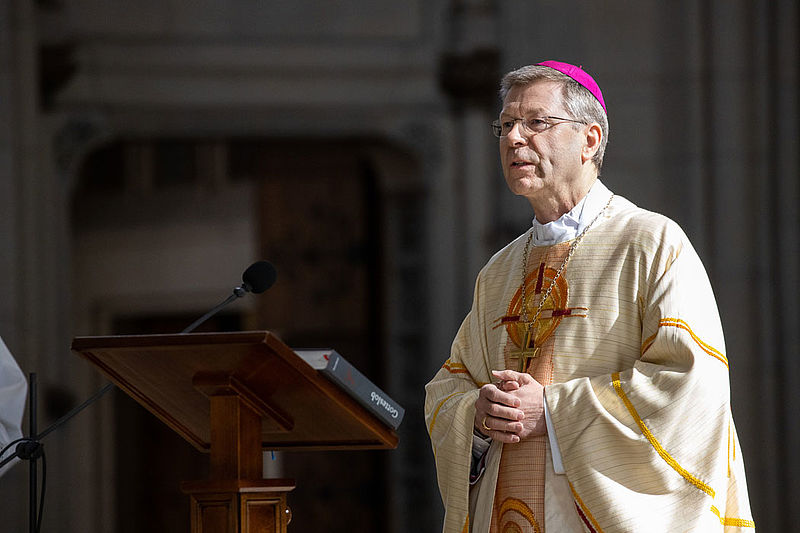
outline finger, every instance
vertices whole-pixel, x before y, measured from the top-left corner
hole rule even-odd
[[[518,398],[507,392],[502,391],[496,387],[490,388],[482,388],[479,395],[479,399],[483,398],[484,399],[491,403],[497,403],[512,407],[520,407],[520,401]]]
[[[493,384],[487,384],[482,387],[479,392],[479,395],[475,403],[476,414],[475,412],[476,426],[484,417],[489,415],[488,411],[491,406],[497,403],[492,399],[498,391],[497,387]]]
[[[524,374],[510,369],[504,369],[502,370],[492,370],[492,375],[502,380],[515,380]]]
[[[507,444],[511,444],[520,442],[520,436],[514,433],[509,433],[501,431],[490,431],[488,436],[493,439]]]
[[[531,382],[534,379],[527,373],[523,373],[515,371],[508,369],[499,371],[497,370],[492,370],[492,374],[503,381],[515,381],[523,385]]]
[[[490,416],[486,416],[482,421],[480,430],[484,433],[491,434],[495,433],[510,434],[519,436],[519,434],[524,428],[522,422],[516,421],[508,421]]]
[[[481,388],[480,387],[478,401],[491,401],[490,398],[493,397],[495,392],[499,390],[496,384],[492,383],[483,385]]]
[[[499,431],[492,431],[490,437],[494,440],[502,442],[506,444],[514,444],[519,442],[521,438],[517,435],[512,433],[507,433]]]
[[[477,432],[485,437],[490,437],[491,431],[483,427],[483,421],[487,419],[487,417],[478,417],[476,412],[476,417],[474,421],[474,427]]]
[[[486,410],[486,416],[507,421],[522,421],[525,417],[525,413],[520,409],[512,408],[495,403],[489,405]],[[497,429],[510,430],[506,428],[498,428]]]

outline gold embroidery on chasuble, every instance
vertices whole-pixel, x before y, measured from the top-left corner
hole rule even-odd
[[[552,283],[558,268],[567,256],[570,242],[549,247],[533,248],[528,262],[534,269],[526,276],[524,302],[527,314],[523,308],[523,287],[519,287],[510,300],[506,313],[495,321],[494,328],[504,327],[507,335],[503,349],[505,368],[528,373],[544,386],[552,383],[554,338],[553,334],[565,317],[587,317],[587,308],[568,306],[568,284],[564,275],[569,271],[569,265],[557,280],[538,317],[531,323],[542,297]],[[505,444],[503,448],[495,494],[490,531],[494,533],[539,533],[544,531],[544,490],[547,435],[526,438],[517,444]]]

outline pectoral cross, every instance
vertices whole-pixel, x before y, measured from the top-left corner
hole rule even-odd
[[[519,358],[518,372],[525,373],[531,360],[539,356],[541,347],[537,347],[535,341],[535,324],[533,327],[529,324],[525,332],[524,338],[519,351],[511,353]],[[534,330],[533,339],[531,339],[532,335],[532,330]],[[533,346],[531,346],[531,340],[533,340]]]

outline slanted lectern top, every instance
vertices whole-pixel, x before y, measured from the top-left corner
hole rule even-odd
[[[198,449],[211,454],[211,480],[183,483],[183,490],[192,496],[192,531],[206,533],[246,531],[286,531],[285,492],[294,487],[292,480],[262,480],[262,450],[384,449],[397,447],[397,434],[335,385],[319,374],[274,335],[266,331],[249,332],[89,337],[76,337],[71,349],[87,359],[121,389]]]

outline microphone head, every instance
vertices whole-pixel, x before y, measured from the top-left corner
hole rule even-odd
[[[250,292],[257,294],[264,292],[272,286],[276,280],[277,274],[275,267],[269,261],[258,261],[247,268],[242,275],[242,280],[245,286],[249,287]]]

